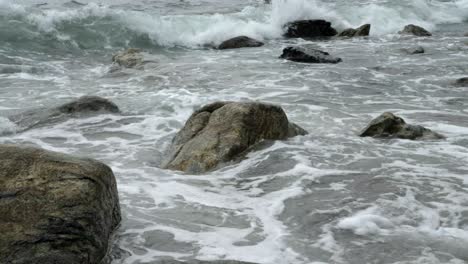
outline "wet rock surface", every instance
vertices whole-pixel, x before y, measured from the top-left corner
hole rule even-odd
[[[218,49],[233,49],[249,47],[259,47],[264,45],[264,43],[246,36],[240,36],[225,41],[221,43],[218,47]]]
[[[301,47],[288,47],[284,49],[282,54],[280,58],[296,62],[309,63],[338,63],[342,61],[342,58],[332,57],[329,53],[315,49],[311,48]]]
[[[419,26],[411,24],[407,25],[406,25],[403,30],[398,33],[401,34],[408,35],[421,36],[432,36],[432,34],[430,32],[423,28]]]
[[[369,36],[371,25],[369,24],[365,24],[355,29],[351,28],[346,29],[337,35],[340,37],[354,37]]]
[[[396,116],[392,113],[386,112],[371,121],[369,125],[365,128],[363,130],[360,134],[361,137],[377,137],[381,138],[390,137],[413,140],[418,139],[441,139],[445,137],[431,130],[421,126],[417,125],[412,125],[408,124],[400,117]]]
[[[169,159],[164,167],[168,169],[177,170],[193,173],[201,173],[215,168],[222,163],[234,160],[239,157],[251,147],[262,140],[283,140],[298,135],[303,135],[308,133],[298,126],[289,122],[285,113],[279,106],[255,102],[216,102],[205,106],[193,113],[184,126],[176,135],[169,150]]]
[[[455,81],[454,85],[460,87],[468,87],[468,77],[462,77],[464,78],[460,78]]]
[[[288,38],[316,38],[331,37],[337,35],[338,32],[332,27],[330,22],[323,20],[300,20],[298,21],[291,22],[284,25],[285,31],[284,36]]]
[[[109,100],[98,96],[83,96],[76,100],[51,109],[37,109],[31,110],[18,114],[10,116],[9,119],[18,126],[18,130],[19,132],[53,123],[63,122],[69,118],[75,118],[88,116],[98,114],[108,114],[110,113],[115,114],[120,112],[119,107]]]
[[[407,54],[412,55],[417,54],[421,54],[425,53],[425,49],[423,47],[419,46],[417,47],[416,47],[405,49],[404,50]]]
[[[143,58],[142,50],[135,48],[129,48],[129,49],[122,51],[119,52],[112,57],[112,61],[118,65],[124,67],[129,68],[133,68],[142,64],[143,62],[144,56]]]
[[[0,234],[0,258],[3,263],[28,264],[47,263],[88,264],[100,264],[106,255],[111,234],[121,220],[119,203],[115,179],[111,169],[107,166],[95,160],[80,158],[30,147],[22,147],[11,145],[0,145]]]

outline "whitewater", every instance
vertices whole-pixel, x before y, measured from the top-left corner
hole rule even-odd
[[[237,260],[264,264],[375,263],[416,264],[435,263],[468,264],[468,103],[467,88],[452,85],[457,78],[468,77],[468,0],[393,0],[272,0],[271,5],[259,0],[200,0],[162,1],[142,0],[64,1],[0,0],[0,143],[27,144],[65,153],[94,158],[108,164],[116,175],[123,219],[110,250],[113,264],[161,263],[165,260],[193,261]],[[260,101],[281,105],[291,120],[307,130],[310,134],[277,142],[249,153],[247,159],[202,175],[190,175],[160,168],[171,140],[193,111],[203,105],[219,100],[240,101]],[[84,95],[96,95],[110,99],[121,108],[123,115],[103,115],[73,119],[21,132],[7,117],[24,111],[60,105]],[[387,111],[394,112],[410,123],[422,125],[446,136],[444,140],[412,140],[360,138],[358,133],[371,119]],[[323,40],[285,39],[283,25],[297,19],[327,19],[338,31],[368,23],[372,25],[370,37]],[[340,64],[300,64],[279,59],[282,49],[291,45],[310,45],[344,59]],[[117,52],[130,47],[142,49],[153,62],[142,69],[123,69],[113,72],[111,57]],[[244,35],[266,42],[262,47],[221,51],[210,48],[229,38]],[[406,24],[415,24],[430,30],[434,36],[418,38],[397,34]],[[423,54],[409,55],[403,49],[421,46],[427,51]]]

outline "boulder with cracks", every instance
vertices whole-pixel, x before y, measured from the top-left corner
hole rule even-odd
[[[169,158],[164,167],[168,169],[177,170],[192,173],[202,173],[216,168],[221,164],[241,157],[249,148],[263,140],[283,140],[294,136],[308,134],[305,130],[294,124],[289,122],[285,113],[281,107],[274,105],[256,102],[217,102],[204,106],[193,113],[184,126],[176,135],[169,150]]]
[[[26,264],[47,263],[90,264],[100,264],[106,256],[111,235],[120,222],[121,216],[115,178],[109,167],[95,160],[81,158],[30,147],[22,147],[11,145],[0,145],[0,258],[2,263]]]

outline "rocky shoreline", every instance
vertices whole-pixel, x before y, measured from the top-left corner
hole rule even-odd
[[[24,146],[0,145],[0,215],[4,216],[0,224],[0,258],[8,263],[23,264],[32,263],[72,263],[97,264],[105,260],[112,235],[121,220],[116,181],[111,168],[101,162]],[[264,141],[285,140],[292,137],[308,135],[307,131],[289,120],[284,110],[279,106],[261,102],[213,102],[198,109],[189,117],[184,126],[175,136],[168,150],[168,159],[162,168],[181,171],[187,174],[200,174],[221,168],[224,164],[240,160],[259,143]],[[54,108],[29,111],[8,117],[19,127],[18,133],[76,118],[99,114],[121,114],[119,107],[107,99],[94,96],[86,96]],[[400,117],[386,111],[370,123],[358,136],[378,138],[392,138],[414,140],[442,140],[444,136],[425,127],[408,124]],[[301,20],[285,24],[285,38],[302,38],[320,41],[327,38],[352,37],[367,37],[372,25],[366,24],[354,29],[346,29],[340,33],[324,20]],[[327,52],[302,46],[289,46],[284,48],[279,58],[299,63],[340,63],[342,59],[331,55]],[[130,49],[117,53],[112,59],[116,70],[127,68],[137,69],[147,63],[144,52],[138,49]],[[224,41],[215,48],[219,50],[262,47],[265,43],[246,36],[240,36]],[[433,35],[423,28],[408,24],[399,34],[420,37],[429,37]],[[466,87],[468,82],[466,77],[455,80],[453,86]],[[423,46],[407,50],[408,54],[424,54]],[[200,262],[190,263],[245,263],[241,262]],[[160,263],[180,263],[174,260]]]

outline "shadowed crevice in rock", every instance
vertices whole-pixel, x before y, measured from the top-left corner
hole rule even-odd
[[[98,114],[116,114],[120,113],[119,107],[109,100],[98,96],[83,96],[76,100],[50,109],[37,109],[31,110],[18,114],[10,116],[9,119],[18,126],[18,132],[25,131],[34,128],[56,123],[63,122],[70,118],[74,118],[85,117]]]
[[[118,225],[121,218],[116,183],[112,170],[107,166],[95,160],[80,158],[30,147],[20,147],[12,145],[0,145],[0,196],[0,213],[1,217],[0,226],[0,258],[7,263],[27,264],[25,263],[44,263],[97,264],[106,256],[111,235]]]
[[[289,122],[285,113],[279,106],[255,102],[216,102],[205,106],[194,112],[183,127],[174,138],[169,150],[169,157],[163,168],[183,171],[191,173],[201,173],[215,168],[222,163],[234,160],[239,157],[253,145],[263,140],[280,140],[299,135],[306,135],[306,131],[298,126]]]
[[[408,124],[400,117],[396,116],[392,113],[386,112],[371,121],[371,122],[360,134],[361,137],[393,137],[397,138],[414,140],[417,139],[443,139],[443,136],[431,130],[421,126],[417,125],[412,125]]]

